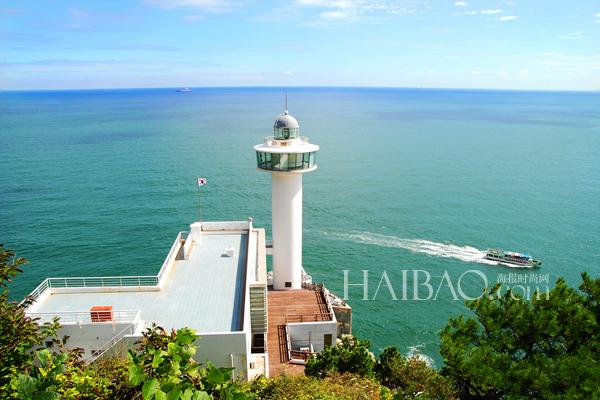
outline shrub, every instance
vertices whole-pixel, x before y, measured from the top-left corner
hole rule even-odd
[[[327,347],[313,357],[309,359],[305,367],[305,375],[315,377],[324,377],[336,372],[343,373],[353,373],[363,377],[369,377],[373,376],[373,370],[375,363],[373,355],[369,352],[370,342],[367,340],[360,340],[346,335],[338,345]]]
[[[312,399],[325,400],[376,400],[380,399],[391,400],[391,393],[372,379],[363,377],[353,374],[343,374],[333,373],[322,379],[300,375],[296,376],[283,375],[269,379],[263,378],[258,378],[254,381],[245,385],[245,390],[256,395],[262,400],[308,400]]]
[[[414,398],[425,399],[446,399],[457,398],[452,387],[448,381],[435,370],[427,365],[424,361],[414,358],[404,358],[395,347],[387,347],[380,355],[377,363],[375,367],[375,375],[381,384],[393,390],[395,398],[410,399]]]
[[[196,336],[193,330],[186,328],[179,329],[167,334],[163,328],[154,325],[144,333],[136,351],[130,350],[128,355],[131,362],[129,366],[129,382],[141,392],[144,400],[180,399],[185,400],[231,399],[243,399],[248,398],[231,379],[231,368],[217,368],[210,364],[203,370],[192,357],[196,352],[195,340]]]

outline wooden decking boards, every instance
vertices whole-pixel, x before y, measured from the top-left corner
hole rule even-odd
[[[290,364],[288,359],[286,338],[285,333],[286,315],[291,314],[299,316],[305,316],[309,319],[316,320],[327,320],[323,314],[328,314],[327,306],[322,292],[302,289],[298,290],[275,291],[273,290],[268,290],[268,333],[267,344],[269,356],[269,368],[270,376],[276,376],[284,373],[291,374],[302,374],[304,370],[304,365]]]

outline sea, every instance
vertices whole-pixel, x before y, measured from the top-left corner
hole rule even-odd
[[[437,368],[442,367],[438,335],[451,317],[472,315],[464,303],[495,284],[529,296],[549,290],[561,276],[572,286],[579,286],[583,270],[600,277],[600,93],[374,88],[193,88],[188,94],[168,89],[136,89],[0,92],[0,241],[30,261],[10,287],[13,299],[23,298],[45,278],[156,274],[177,234],[196,220],[245,220],[250,217],[270,235],[271,213],[270,174],[258,171],[253,146],[272,134],[272,122],[283,109],[286,92],[289,110],[300,122],[302,135],[320,146],[317,171],[304,175],[304,232],[303,265],[316,282],[323,282],[353,307],[353,333],[369,340],[375,354],[393,344],[405,355],[421,356]],[[482,260],[487,248],[526,252],[544,261],[535,271],[510,268]],[[196,177],[206,177],[208,183],[199,190]]]

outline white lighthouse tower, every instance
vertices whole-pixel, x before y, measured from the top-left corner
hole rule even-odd
[[[302,284],[302,174],[316,170],[316,152],[320,149],[317,145],[309,143],[308,138],[301,137],[298,121],[286,111],[275,119],[274,128],[274,136],[265,138],[264,143],[255,146],[257,157],[257,165],[259,169],[270,172],[272,176],[272,226],[273,248],[273,286],[275,290],[300,289]]]

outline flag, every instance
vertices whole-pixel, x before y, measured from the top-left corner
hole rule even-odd
[[[206,178],[198,178],[198,186],[200,187],[206,184],[207,182]]]

